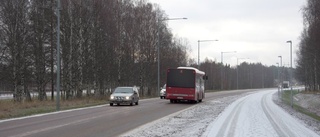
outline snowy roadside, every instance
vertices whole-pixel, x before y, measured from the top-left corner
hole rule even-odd
[[[216,119],[225,109],[227,107],[236,100],[249,94],[249,93],[240,95],[227,97],[222,98],[211,101],[205,101],[185,110],[180,111],[160,119],[139,127],[131,131],[125,133],[119,136],[125,137],[148,136],[156,137],[165,136],[196,136],[200,137],[201,136],[205,136],[206,131],[212,122],[216,120]],[[293,110],[289,107],[282,104],[278,99],[277,94],[273,94],[273,101],[280,106],[286,111],[297,119],[301,121],[300,123],[304,123],[308,128],[313,130],[320,136],[320,122]]]
[[[206,132],[207,128],[219,115],[227,106],[236,100],[244,96],[248,95],[248,93],[240,95],[227,97],[222,98],[211,101],[205,101],[185,110],[183,110],[160,119],[137,128],[119,136],[125,137],[148,136],[153,136],[157,137],[164,136],[201,136]]]
[[[300,121],[301,124],[302,122],[305,126],[314,131],[319,135],[320,135],[320,121],[314,119],[308,116],[297,111],[289,106],[285,104],[278,98],[278,94],[274,94],[273,97],[273,101],[284,110],[291,115],[296,119]],[[311,111],[315,111],[315,107],[313,107],[312,110],[308,110]],[[318,113],[320,108],[319,106],[317,109]],[[303,95],[297,95],[300,97]],[[303,105],[301,104],[299,103],[299,105]],[[305,105],[307,104],[302,104]],[[304,103],[306,103],[305,101]]]

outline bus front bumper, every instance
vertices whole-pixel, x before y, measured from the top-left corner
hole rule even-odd
[[[167,94],[166,99],[170,99],[183,100],[195,100],[195,96],[193,94],[189,95],[191,94]]]

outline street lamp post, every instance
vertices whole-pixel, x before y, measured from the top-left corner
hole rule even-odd
[[[280,77],[279,82],[281,89],[280,87],[280,92],[282,92],[282,82],[283,84],[282,79],[282,56],[278,56],[280,59]]]
[[[278,65],[277,70],[277,75],[278,73],[277,77],[278,75],[278,81],[280,81],[279,72],[279,63],[277,62],[276,64]],[[279,90],[280,86],[279,88],[279,82],[277,86],[278,90],[278,98],[280,93],[279,91],[280,89]]]
[[[238,61],[241,60],[248,59],[250,58],[237,58],[237,90],[238,88]]]
[[[278,56],[280,59],[280,67],[282,67],[282,56]]]
[[[57,70],[56,87],[57,94],[56,97],[57,95],[56,99],[57,97],[56,104],[56,110],[59,111],[60,109],[60,69],[61,65],[60,58],[60,13],[61,7],[60,0],[58,0],[57,3],[57,10],[56,8],[57,16],[57,52],[56,50],[57,54]]]
[[[206,42],[215,41],[219,41],[217,40],[198,40],[198,69],[200,69],[200,42]]]
[[[280,77],[279,68],[280,65],[277,61],[276,65],[277,63],[277,73],[278,79],[277,77],[278,81],[280,81]],[[279,82],[278,85],[279,87]]]
[[[236,51],[231,51],[229,52],[221,52],[221,66],[222,64],[221,69],[221,90],[223,90],[223,54],[226,53],[236,53]]]
[[[293,107],[293,95],[292,91],[293,93],[292,88],[292,76],[293,78],[292,73],[292,41],[290,40],[286,42],[289,43],[290,43],[290,77],[289,81],[291,93],[291,107]]]
[[[157,82],[157,86],[158,96],[160,93],[160,30],[159,32],[160,28],[158,25],[158,42],[157,47],[158,63],[158,77],[157,75],[158,79]],[[160,22],[170,20],[179,20],[188,19],[186,18],[169,18],[167,19],[161,19],[163,20],[158,19],[158,24],[160,24]]]

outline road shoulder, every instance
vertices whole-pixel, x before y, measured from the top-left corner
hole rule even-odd
[[[312,130],[316,132],[319,136],[320,134],[320,121],[317,120],[302,113],[294,109],[290,106],[289,106],[280,100],[277,93],[276,93],[274,94],[273,95],[273,99],[274,103],[281,107],[281,108],[294,117],[302,123],[307,127]]]

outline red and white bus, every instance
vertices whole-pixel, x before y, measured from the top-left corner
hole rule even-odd
[[[204,89],[204,80],[207,80],[207,77],[204,72],[192,67],[179,67],[175,69],[168,69],[167,71],[166,92],[166,99],[169,99],[171,103],[179,102],[181,100],[185,100],[195,102],[202,102],[202,98],[203,100],[205,96]]]

